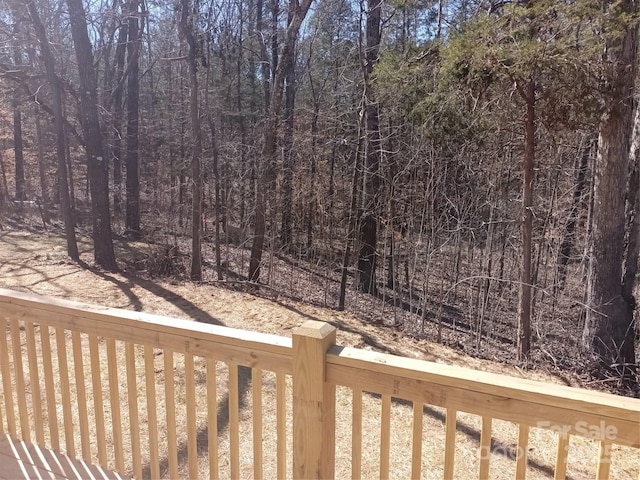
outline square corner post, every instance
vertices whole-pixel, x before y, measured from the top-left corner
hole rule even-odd
[[[326,353],[335,343],[337,330],[326,322],[308,321],[293,331],[293,479],[318,479],[335,478],[335,385],[326,383]]]

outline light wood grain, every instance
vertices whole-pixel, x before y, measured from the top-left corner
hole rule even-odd
[[[106,440],[105,418],[104,411],[102,383],[101,364],[99,352],[99,342],[98,337],[90,334],[89,338],[90,360],[93,400],[96,429],[96,438],[98,458],[99,464],[106,468],[108,465],[107,461]]]
[[[352,413],[352,479],[355,480],[362,478],[361,470],[362,456],[362,390],[353,388]]]
[[[43,419],[41,405],[42,398],[40,388],[40,379],[36,347],[34,323],[30,322],[25,322],[26,341],[27,345],[29,376],[29,381],[32,391],[31,403],[33,407],[34,418],[35,438],[36,443],[40,445],[44,445],[44,434]]]
[[[7,420],[7,430],[9,434],[15,436],[16,434],[16,426],[15,411],[13,399],[13,392],[11,376],[11,365],[9,361],[7,337],[6,332],[7,324],[5,320],[3,323],[5,334],[0,336],[0,363],[2,366],[3,395]]]
[[[611,454],[611,444],[607,442],[601,441],[599,447],[599,454],[598,459],[597,472],[596,476],[597,480],[608,480],[610,476]]]
[[[258,369],[252,369],[252,411],[253,445],[253,475],[255,480],[261,480],[263,477],[263,418],[262,395],[262,371]]]
[[[69,374],[67,356],[65,331],[60,328],[55,328],[56,346],[58,361],[58,369],[60,377],[61,394],[62,400],[63,413],[64,431],[66,454],[71,457],[75,457],[74,429],[71,403]]]
[[[528,459],[528,446],[529,426],[521,424],[519,427],[518,442],[516,454],[516,471],[515,478],[518,480],[523,480],[526,478]]]
[[[207,423],[208,434],[209,477],[212,480],[217,480],[219,476],[218,447],[218,434],[217,411],[217,382],[216,361],[208,357],[206,366],[207,370],[207,412],[208,424]]]
[[[492,417],[482,416],[482,423],[481,430],[480,451],[479,474],[479,480],[489,480],[489,474],[491,454],[492,426]]]
[[[80,333],[76,331],[72,331],[72,346],[74,362],[74,370],[77,402],[78,408],[78,420],[80,427],[81,447],[82,459],[86,462],[91,462],[91,455],[89,433],[89,428],[87,404],[83,360],[83,356]]]
[[[327,350],[335,343],[337,329],[325,323],[313,321],[308,321],[293,331],[293,436],[294,478],[300,479],[321,478],[330,478],[334,477],[335,449],[335,387],[325,383],[325,358]]]
[[[27,406],[24,372],[21,341],[20,331],[20,327],[17,319],[13,318],[10,322],[11,338],[14,367],[14,378],[15,382],[21,433],[21,439],[27,442],[31,442],[31,434],[29,420],[29,412]]]
[[[554,475],[554,480],[563,480],[566,478],[567,466],[568,455],[569,439],[570,437],[559,432],[558,437],[556,459]]]
[[[32,444],[14,439],[6,435],[0,435],[0,479],[19,480],[46,479],[102,480],[123,480],[125,477],[94,465],[89,464]]]
[[[239,454],[240,446],[239,423],[239,378],[238,365],[234,364],[229,364],[229,427],[230,449],[230,466],[231,478],[239,478],[240,474],[240,463]]]
[[[390,436],[391,430],[390,426],[391,410],[391,395],[382,395],[381,414],[380,441],[380,479],[389,479],[389,468]]]
[[[291,339],[283,337],[150,314],[85,304],[8,290],[0,288],[0,309],[7,316],[27,316],[32,322],[128,341],[142,345],[147,344],[181,353],[187,352],[195,355],[214,358],[217,360],[272,371],[280,371],[290,374],[292,370],[291,349]]]
[[[194,358],[192,354],[185,354],[185,383],[187,436],[188,472],[190,479],[198,479],[198,474],[197,436],[196,411],[196,400]]]
[[[414,479],[418,479],[421,477],[422,459],[422,448],[423,418],[423,405],[417,402],[413,402],[412,440],[412,455],[411,478]]]
[[[170,478],[178,478],[178,461],[177,446],[175,392],[174,363],[174,353],[169,350],[164,350],[164,376],[165,404],[167,428],[167,447],[168,451],[167,458]]]
[[[616,443],[640,448],[640,400],[557,385],[550,389],[548,384],[429,362],[345,347],[333,347],[327,356],[327,381],[336,384],[443,407],[539,427],[563,426],[570,434],[585,435],[584,429],[575,429],[582,422],[598,426],[603,421],[617,429]]]
[[[154,348],[145,344],[144,349],[145,377],[145,393],[147,404],[147,411],[149,434],[149,449],[150,457],[149,462],[151,477],[152,479],[160,478],[159,453],[158,425],[157,416],[156,389],[154,361]]]
[[[60,450],[60,445],[58,423],[58,417],[55,399],[54,376],[53,376],[52,353],[49,327],[40,325],[40,334],[42,349],[43,372],[45,383],[45,393],[47,408],[47,416],[50,438],[50,445],[53,450],[59,452]]]
[[[287,412],[286,403],[286,374],[279,372],[281,373],[276,373],[276,427],[277,449],[277,460],[276,473],[278,478],[286,478],[286,419]]]
[[[455,452],[456,446],[457,410],[449,408],[446,411],[445,441],[444,462],[444,472],[443,476],[447,480],[454,478]]]
[[[119,377],[117,365],[116,350],[116,342],[112,339],[106,339],[107,353],[108,376],[110,396],[111,418],[111,424],[113,436],[114,448],[115,466],[116,470],[122,472],[124,469],[124,457],[122,439],[122,424],[120,404]]]
[[[141,449],[138,397],[137,384],[136,359],[135,345],[128,341],[125,345],[125,356],[127,387],[129,421],[131,445],[131,455],[135,478],[142,478]]]

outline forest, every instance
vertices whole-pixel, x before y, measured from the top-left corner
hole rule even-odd
[[[0,167],[0,227],[29,224],[65,235],[68,258],[80,261],[77,236],[85,231],[92,237],[93,263],[87,267],[238,289],[253,295],[296,298],[319,306],[354,312],[363,322],[376,323],[406,336],[449,344],[473,356],[562,371],[567,370],[612,388],[638,395],[640,337],[634,296],[640,247],[640,111],[636,97],[638,30],[637,2],[628,0],[173,0],[0,0]],[[113,245],[120,241],[142,241],[150,246],[141,258],[118,258]]]

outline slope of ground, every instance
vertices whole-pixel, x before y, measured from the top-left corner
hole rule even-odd
[[[140,311],[280,335],[289,336],[292,329],[309,319],[329,322],[338,328],[337,344],[350,346],[554,383],[580,385],[579,379],[574,376],[539,370],[522,370],[513,365],[470,357],[452,348],[423,340],[417,340],[378,323],[370,324],[352,314],[318,307],[278,296],[276,292],[264,290],[260,296],[206,283],[197,284],[172,278],[149,278],[135,273],[137,262],[154,257],[156,247],[144,242],[133,242],[122,239],[116,241],[117,254],[122,268],[120,273],[108,273],[92,267],[92,252],[90,238],[79,236],[82,262],[78,264],[67,259],[64,238],[57,232],[48,232],[31,225],[2,222],[0,234],[0,287],[113,307]],[[462,449],[456,457],[456,472],[469,472],[469,477],[456,475],[456,478],[471,478],[477,470],[475,454],[479,437],[479,418],[461,413],[458,417],[458,427]],[[530,478],[550,478],[555,455],[555,438],[547,431],[535,429],[531,433]],[[402,427],[394,430],[393,446],[393,471],[408,475],[407,464],[397,464],[410,443],[411,407],[404,404],[393,408],[392,424]],[[424,427],[428,441],[424,447],[437,462],[426,467],[429,479],[442,468],[440,455],[444,424],[444,413],[441,408],[428,408]],[[571,459],[570,478],[587,478],[594,469],[597,447],[596,443],[575,438],[572,443],[578,453]],[[640,463],[632,449],[620,448],[614,451],[615,478],[636,478],[640,469]],[[346,441],[350,434],[350,395],[339,388],[337,402],[340,407],[337,438]],[[510,452],[517,437],[517,431],[509,422],[494,421],[494,432],[500,448]],[[379,398],[366,396],[363,405],[365,427],[376,432],[379,416]],[[363,454],[371,456],[369,470],[362,470],[367,479],[376,475],[377,441],[375,435],[364,439]],[[496,479],[508,478],[514,462],[508,455],[496,456],[493,451],[496,462],[492,475]],[[349,477],[349,448],[337,451],[338,478]],[[265,452],[276,447],[265,438]]]
[[[579,378],[538,371],[524,371],[513,366],[470,357],[452,348],[423,340],[416,340],[380,325],[367,323],[348,313],[312,306],[275,295],[266,298],[209,284],[200,284],[172,279],[150,279],[129,273],[109,273],[91,267],[92,251],[90,238],[79,236],[82,263],[78,264],[67,259],[64,239],[60,234],[35,229],[19,230],[6,226],[0,233],[0,287],[119,308],[128,309],[205,322],[215,322],[225,326],[288,336],[291,330],[307,319],[329,322],[338,328],[338,344],[370,349],[405,356],[569,385],[579,385]],[[124,262],[150,254],[148,243],[116,240],[117,257]]]

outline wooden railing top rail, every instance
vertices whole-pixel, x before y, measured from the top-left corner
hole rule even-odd
[[[179,319],[145,313],[86,304],[62,299],[44,297],[0,288],[0,309],[6,317],[15,315],[19,318],[42,324],[134,343],[169,349],[175,352],[192,354],[261,369],[290,374],[292,370],[292,342],[290,338]]]
[[[640,400],[594,391],[540,382],[464,368],[346,347],[333,346],[327,353],[327,381],[340,385],[414,401],[440,406],[528,425],[554,429],[571,434],[640,448]]]

